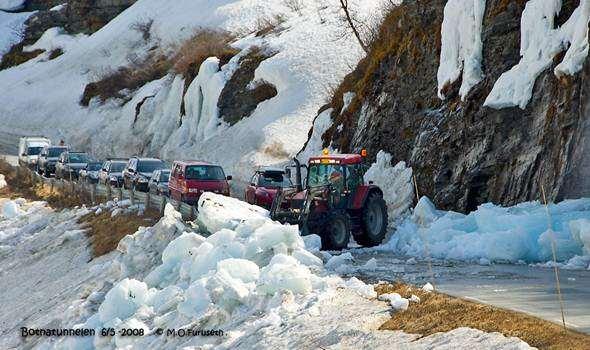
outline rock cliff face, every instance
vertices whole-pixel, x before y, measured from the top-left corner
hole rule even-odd
[[[508,108],[499,110],[483,107],[483,103],[500,75],[518,63],[520,56],[520,20],[526,1],[488,0],[483,25],[483,80],[472,89],[463,103],[458,95],[460,81],[445,88],[446,100],[437,99],[437,74],[441,44],[440,31],[446,0],[417,0],[405,2],[390,13],[382,26],[380,36],[369,54],[339,87],[329,107],[333,107],[331,127],[322,135],[323,144],[347,153],[365,148],[374,156],[380,150],[390,151],[395,161],[405,161],[414,168],[420,193],[431,197],[440,208],[466,212],[474,209],[480,204],[486,202],[508,205],[541,198],[541,186],[545,189],[550,200],[590,196],[590,63],[586,62],[583,70],[575,76],[557,79],[552,70],[562,57],[556,57],[554,65],[536,80],[533,96],[526,109]],[[568,19],[580,1],[564,0],[557,26]],[[343,97],[349,91],[356,95],[343,111]]]

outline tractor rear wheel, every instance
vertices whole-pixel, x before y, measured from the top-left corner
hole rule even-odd
[[[386,204],[382,196],[377,193],[372,193],[365,203],[362,213],[362,229],[359,235],[354,238],[361,245],[367,247],[375,246],[381,244],[385,236],[388,222],[388,217]]]
[[[341,250],[347,247],[350,239],[350,219],[347,213],[342,211],[336,211],[329,215],[327,229],[321,234],[322,250]]]

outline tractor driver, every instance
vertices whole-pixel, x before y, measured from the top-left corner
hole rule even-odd
[[[344,177],[342,172],[340,168],[333,168],[333,171],[330,173],[329,178],[329,182],[337,192],[339,195],[344,189]]]

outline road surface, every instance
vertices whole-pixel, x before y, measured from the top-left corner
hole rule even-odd
[[[512,265],[506,264],[485,266],[452,262],[435,262],[432,268],[435,278],[433,283],[439,291],[447,294],[529,314],[561,324],[561,313],[556,293],[554,271],[550,268],[535,267],[526,265]],[[397,256],[390,252],[365,252],[361,249],[350,251],[355,258],[354,265],[358,268],[352,270],[348,275],[353,275],[367,282],[377,283],[379,280],[392,282],[398,280],[421,285],[433,281],[427,262],[419,261],[414,264],[407,264],[408,257]],[[566,323],[571,329],[590,334],[590,271],[559,270],[562,294],[564,300]],[[377,268],[373,271],[361,268],[371,257],[377,260]]]

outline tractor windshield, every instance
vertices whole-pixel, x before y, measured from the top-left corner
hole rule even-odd
[[[319,187],[323,186],[332,185],[336,189],[342,191],[344,188],[344,167],[338,164],[314,164],[309,167],[308,176],[308,187]]]

